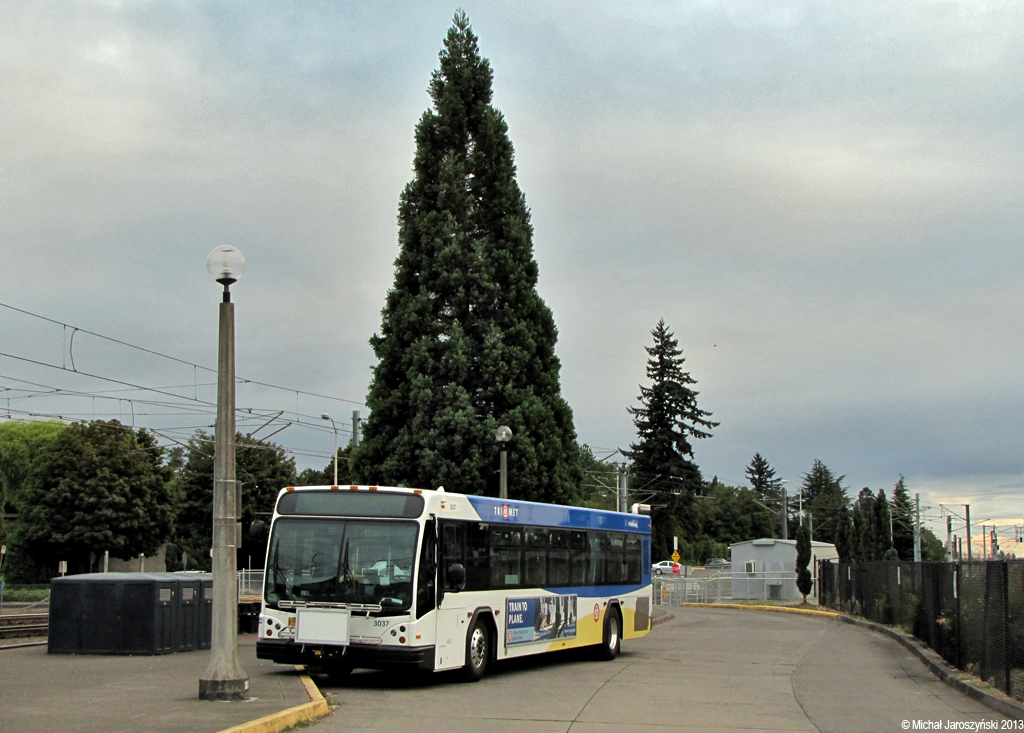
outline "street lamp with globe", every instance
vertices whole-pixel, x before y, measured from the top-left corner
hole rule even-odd
[[[240,493],[236,477],[235,450],[235,387],[234,310],[229,288],[244,274],[245,261],[240,251],[233,246],[223,245],[214,249],[207,258],[207,271],[224,289],[219,315],[218,384],[214,466],[212,567],[213,579],[211,655],[207,670],[198,682],[200,699],[227,701],[245,700],[249,698],[249,680],[239,664],[237,650],[237,548],[241,542]]]

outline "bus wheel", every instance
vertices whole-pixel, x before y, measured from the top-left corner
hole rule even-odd
[[[604,660],[612,660],[616,658],[620,650],[621,642],[621,617],[617,608],[613,606],[608,609],[605,615],[603,638],[600,650],[600,658]]]
[[[465,672],[467,681],[476,682],[484,676],[489,658],[489,633],[487,625],[482,618],[478,618],[469,633],[467,640],[465,664]]]

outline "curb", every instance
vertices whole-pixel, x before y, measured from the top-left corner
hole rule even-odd
[[[218,733],[278,733],[303,721],[312,720],[327,715],[329,711],[328,704],[310,677],[302,673],[299,678],[310,698],[310,702],[262,717],[258,719],[222,730]],[[297,671],[304,672],[304,667],[296,666]]]
[[[1024,720],[1024,706],[996,689],[975,681],[971,676],[952,667],[935,651],[925,646],[917,638],[886,626],[841,613],[774,606],[719,604],[683,603],[687,607],[736,609],[790,613],[828,617],[887,635],[895,640],[919,658],[932,673],[946,684],[995,711],[1015,720]]]
[[[668,622],[674,619],[675,615],[671,612],[667,612],[662,615],[660,615],[656,618],[652,617],[651,624],[651,630],[655,627]]]
[[[925,646],[914,637],[892,628],[872,622],[843,614],[837,614],[838,619],[849,624],[864,627],[889,636],[897,641],[921,660],[929,670],[945,683],[986,706],[1014,720],[1024,719],[1024,706],[996,689],[975,681],[973,677],[952,667],[935,651]]]
[[[836,612],[778,606],[739,604],[707,603],[693,603],[688,602],[679,604],[684,607],[729,609],[736,610],[763,611],[806,615],[830,618],[840,618],[842,615]]]

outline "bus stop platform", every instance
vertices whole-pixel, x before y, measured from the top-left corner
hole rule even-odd
[[[199,678],[206,672],[211,652],[204,650],[153,656],[127,656],[48,654],[46,645],[0,649],[0,730],[11,733],[48,733],[57,729],[69,733],[136,733],[143,730],[164,733],[217,733],[238,727],[236,732],[280,730],[299,721],[327,713],[327,705],[316,689],[295,667],[256,659],[256,634],[243,634],[238,637],[239,662],[250,680],[250,700],[242,702],[212,702],[198,699]],[[284,711],[301,716],[283,725],[248,725]]]

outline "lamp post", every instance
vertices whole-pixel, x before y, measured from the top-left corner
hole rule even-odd
[[[218,385],[213,500],[213,538],[212,559],[213,581],[211,654],[208,668],[199,681],[199,698],[209,700],[236,701],[249,699],[249,679],[239,665],[237,651],[237,548],[241,543],[240,506],[240,485],[236,480],[235,451],[235,422],[234,309],[230,299],[229,286],[240,278],[245,268],[244,258],[238,249],[226,245],[215,248],[207,258],[207,268],[212,277],[224,287],[219,314]]]
[[[334,470],[333,475],[333,485],[338,486],[338,472],[337,468],[338,456],[338,434],[335,422],[331,416],[327,413],[322,413],[321,418],[331,422],[334,434],[334,441],[333,466]]]
[[[507,453],[506,446],[507,442],[512,436],[512,432],[510,428],[504,425],[497,428],[496,435],[496,440],[501,444],[500,457],[500,473],[499,498],[504,499],[508,499],[507,470]]]

